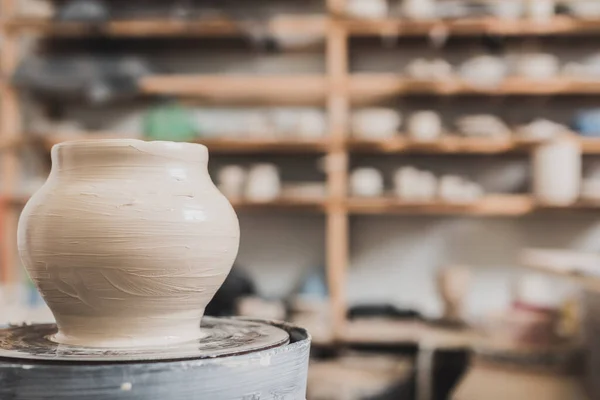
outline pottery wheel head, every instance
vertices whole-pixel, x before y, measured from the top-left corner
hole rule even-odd
[[[223,357],[244,354],[269,349],[290,343],[290,336],[285,330],[267,323],[247,320],[211,318],[207,317],[202,320],[202,331],[205,335],[200,339],[184,343],[155,347],[145,347],[110,349],[100,348],[87,348],[57,344],[47,339],[58,330],[54,324],[30,325],[9,328],[0,331],[0,357],[19,359],[65,362],[112,362],[200,359]]]

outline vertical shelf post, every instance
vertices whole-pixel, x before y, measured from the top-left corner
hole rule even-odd
[[[7,28],[9,19],[15,16],[17,0],[0,0],[1,14],[2,53],[0,57],[0,69],[2,80],[0,84],[0,137],[7,143],[15,143],[21,133],[21,117],[18,93],[10,84],[10,78],[19,61],[19,40],[16,32]],[[18,279],[16,268],[16,233],[18,218],[18,211],[11,206],[18,180],[19,170],[18,146],[7,146],[4,152],[1,165],[2,175],[3,200],[0,206],[4,215],[3,222],[2,261],[0,281],[10,286],[16,283]]]
[[[344,27],[335,16],[343,12],[345,0],[328,0],[329,17],[327,35],[327,51],[328,96],[327,103],[331,138],[329,150],[327,156],[327,171],[329,199],[327,211],[326,234],[326,254],[327,273],[330,295],[334,336],[338,338],[344,327],[346,319],[346,273],[349,256],[349,223],[345,200],[347,191],[348,171],[348,153],[345,145],[347,133],[347,124],[349,112],[348,87],[348,48],[347,33]]]

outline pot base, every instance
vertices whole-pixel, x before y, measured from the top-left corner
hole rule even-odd
[[[33,325],[0,330],[0,399],[31,400],[43,400],[51,398],[57,400],[110,400],[121,399],[144,400],[186,400],[193,399],[230,400],[250,399],[273,400],[280,399],[305,400],[310,341],[310,337],[305,330],[285,324],[245,320],[204,318],[203,331],[212,332],[211,339],[205,338],[196,342],[195,346],[181,344],[163,348],[129,349],[90,349],[61,345],[48,341],[46,336],[57,331],[54,325]]]
[[[262,350],[286,344],[291,339],[286,331],[270,324],[250,320],[234,319],[222,319],[206,317],[202,321],[203,338],[180,343],[157,346],[138,346],[109,348],[101,347],[86,347],[56,343],[50,339],[58,332],[55,324],[27,325],[0,330],[0,357],[7,357],[34,360],[63,361],[84,361],[88,362],[162,360],[196,359],[213,358],[231,354],[239,354]]]

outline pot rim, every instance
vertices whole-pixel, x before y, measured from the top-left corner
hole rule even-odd
[[[193,162],[206,162],[208,158],[208,148],[204,145],[198,143],[166,141],[147,141],[139,139],[129,138],[111,138],[109,139],[92,139],[68,140],[54,145],[51,151],[52,159],[57,160],[61,155],[81,153],[87,155],[93,154],[96,150],[103,153],[112,150],[122,150],[130,148],[147,153],[170,157]]]

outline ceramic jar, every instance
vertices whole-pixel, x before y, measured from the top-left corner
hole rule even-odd
[[[51,340],[64,344],[95,347],[116,347],[160,345],[197,339],[201,336],[200,323],[205,307],[227,276],[237,253],[239,241],[239,224],[233,208],[212,182],[207,171],[208,152],[205,146],[187,143],[147,142],[131,139],[112,139],[61,143],[52,148],[52,170],[45,184],[28,202],[21,215],[18,230],[18,248],[24,265],[55,317],[59,331]]]
[[[418,141],[432,141],[437,139],[442,133],[442,121],[440,116],[438,113],[431,111],[418,111],[411,115],[408,121],[407,127],[408,133],[413,140]]]
[[[247,180],[245,191],[245,196],[248,200],[256,202],[267,202],[272,201],[279,197],[281,190],[281,182],[278,167],[268,163],[254,164],[249,170]]]
[[[533,157],[533,189],[536,199],[542,203],[550,205],[563,206],[569,205],[576,201],[579,196],[581,183],[582,163],[581,149],[579,143],[573,138],[566,136],[562,136],[544,143],[538,146],[535,151]]]
[[[482,55],[471,58],[461,65],[459,72],[462,79],[473,86],[488,89],[498,87],[504,80],[508,72],[508,68],[506,63],[502,58],[489,55]]]

